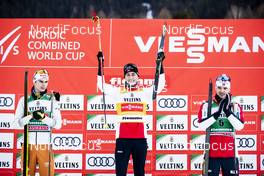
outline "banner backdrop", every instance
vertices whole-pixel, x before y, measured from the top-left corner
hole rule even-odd
[[[23,79],[24,71],[28,70],[31,79],[35,69],[46,68],[50,74],[49,90],[59,91],[62,95],[60,107],[62,112],[63,124],[61,130],[53,130],[52,140],[55,153],[55,167],[57,175],[114,175],[115,161],[114,157],[116,120],[115,103],[111,98],[106,97],[106,108],[108,129],[103,128],[104,121],[102,97],[96,86],[97,70],[98,35],[101,34],[102,45],[105,61],[105,70],[106,80],[109,84],[120,86],[124,80],[122,67],[127,63],[132,62],[139,66],[140,82],[143,86],[150,86],[153,82],[155,67],[155,61],[163,23],[167,22],[167,35],[165,41],[165,52],[166,58],[164,62],[166,78],[166,86],[155,102],[149,102],[148,114],[145,125],[148,131],[148,151],[146,165],[146,173],[153,176],[170,175],[201,175],[205,134],[197,126],[197,112],[203,101],[207,99],[209,79],[215,80],[216,76],[225,73],[231,77],[231,90],[235,101],[241,104],[245,114],[245,128],[237,134],[236,140],[240,157],[240,166],[241,175],[257,175],[264,174],[264,115],[264,77],[264,63],[263,59],[264,43],[264,33],[263,20],[154,20],[132,19],[101,19],[101,27],[97,27],[90,19],[0,19],[0,117],[0,175],[20,175],[20,144],[23,131],[13,127],[14,113],[19,99],[23,94]],[[179,101],[180,106],[168,106],[163,100],[170,101]],[[133,175],[132,158],[129,164],[128,172]],[[32,80],[28,83],[32,87]]]

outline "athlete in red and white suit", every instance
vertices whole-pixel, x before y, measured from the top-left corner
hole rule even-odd
[[[212,110],[211,108],[212,115],[209,117],[207,117],[208,103],[202,104],[199,111],[198,116],[199,127],[205,131],[210,126],[210,143],[209,160],[209,164],[208,175],[215,176],[219,175],[220,167],[222,168],[223,175],[238,175],[238,169],[237,150],[235,147],[235,130],[242,130],[244,126],[244,120],[242,108],[236,102],[231,102],[230,88],[231,80],[227,75],[223,74],[218,76],[216,80],[216,84],[215,89],[216,93],[214,101],[212,103]]]
[[[130,63],[124,66],[125,85],[122,87],[116,87],[109,84],[103,83],[104,89],[105,94],[111,96],[116,102],[117,113],[119,118],[116,131],[116,148],[115,152],[116,170],[116,176],[125,176],[127,172],[127,168],[129,159],[131,153],[133,160],[134,174],[137,176],[143,176],[145,172],[144,170],[147,151],[147,146],[146,137],[147,133],[144,124],[146,116],[146,112],[148,108],[148,103],[152,103],[153,86],[145,88],[139,87],[138,82],[139,75],[137,67],[135,64]],[[103,61],[103,55],[100,51],[97,56],[99,63],[97,85],[102,92],[102,80],[103,78],[101,70],[101,65]],[[159,83],[157,93],[161,92],[165,85],[165,76],[163,66],[161,66],[159,79]],[[163,51],[157,55],[163,60],[165,57]]]

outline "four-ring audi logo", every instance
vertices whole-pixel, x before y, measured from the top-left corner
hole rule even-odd
[[[115,162],[115,161],[114,157],[90,157],[87,162],[89,166],[101,166],[105,167],[107,166],[109,167],[114,166]]]
[[[185,99],[181,98],[162,98],[158,101],[158,105],[162,108],[181,108],[185,107],[186,103]]]
[[[76,147],[80,145],[81,143],[81,139],[78,137],[58,137],[58,136],[54,138],[53,143],[56,146],[60,146],[65,147],[63,146],[72,147]]]
[[[251,147],[255,146],[255,140],[252,138],[236,138],[239,142],[238,143],[238,147],[241,148],[253,148]]]
[[[13,99],[10,97],[0,97],[0,107],[9,107],[13,105]]]

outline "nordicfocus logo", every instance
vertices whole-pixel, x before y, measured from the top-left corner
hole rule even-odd
[[[168,25],[166,30],[168,35],[168,45],[167,50],[171,53],[187,53],[187,63],[194,63],[196,64],[205,62],[205,52],[212,53],[234,53],[238,52],[251,53],[257,53],[264,50],[264,44],[260,36],[254,36],[250,39],[240,35],[233,39],[234,31],[234,27],[232,26],[219,27],[215,26],[211,27],[207,26],[190,24],[190,25],[186,27],[180,26],[176,26]],[[138,47],[141,52],[149,52],[153,45],[155,41],[160,42],[160,37],[154,36],[150,36],[144,42],[142,36],[134,36],[134,39]],[[183,46],[187,43],[187,48]],[[219,36],[223,34],[225,36]],[[186,33],[187,37],[184,36]]]
[[[77,41],[71,41],[67,40],[67,36],[72,35],[86,35],[84,34],[93,35],[97,35],[95,34],[102,31],[99,31],[93,27],[93,32],[89,33],[90,27],[76,26],[71,25],[67,24],[63,25],[64,24],[58,24],[56,25],[46,25],[48,26],[31,25],[28,34],[28,38],[29,40],[27,44],[28,50],[27,56],[29,60],[48,60],[57,61],[61,60],[74,61],[78,61],[82,60],[85,56],[85,52],[81,50],[81,42]]]
[[[53,144],[56,146],[65,147],[63,146],[67,147],[65,146],[72,147],[77,147],[81,145],[81,139],[78,137],[55,137],[53,141]]]
[[[55,133],[57,134],[52,134],[52,136],[53,148],[57,150],[82,150],[82,145],[83,143],[82,136],[83,138],[82,134],[59,134]]]
[[[88,143],[83,145],[87,145],[86,148],[90,151],[99,151],[104,150],[105,152],[108,148],[107,145],[111,145],[113,147],[115,143],[115,140],[107,139],[88,139],[87,142]],[[112,147],[111,149],[108,150],[112,151]],[[113,139],[114,139],[114,135],[112,138]],[[110,135],[109,138],[111,138],[111,137]]]
[[[14,55],[18,55],[19,53],[18,47],[19,46],[15,45],[21,34],[22,33],[16,34],[18,35],[14,34],[22,27],[20,26],[18,26],[6,35],[1,39],[0,40],[0,54],[2,57],[1,62],[0,64],[4,63],[4,62],[7,58],[10,53]],[[13,38],[15,35],[15,38],[11,41],[7,39],[12,38]]]

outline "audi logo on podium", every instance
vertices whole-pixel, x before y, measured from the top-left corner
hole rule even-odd
[[[114,166],[115,162],[115,161],[114,157],[90,157],[87,162],[88,165],[93,167],[94,166],[101,166],[105,167],[110,166],[108,167]]]
[[[86,154],[86,170],[114,170],[115,168],[115,161],[114,154]]]
[[[14,110],[15,106],[15,94],[0,94],[0,110]]]
[[[187,95],[164,95],[162,96],[158,96],[156,101],[157,111],[187,111],[188,101],[187,102],[188,98]]]
[[[59,149],[63,150],[67,149],[72,150],[78,150],[82,149],[82,134],[53,134],[52,136],[53,148],[55,149]]]
[[[256,135],[237,135],[236,138],[236,145],[238,149],[238,150],[245,151],[256,151],[256,147],[257,141]]]

